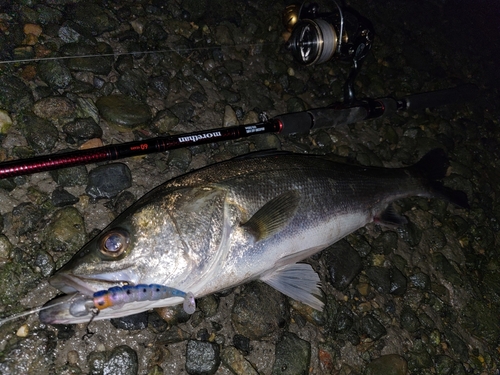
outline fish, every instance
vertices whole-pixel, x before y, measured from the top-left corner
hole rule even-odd
[[[87,243],[73,258],[49,279],[50,284],[64,294],[47,303],[39,313],[39,319],[46,324],[73,324],[125,316],[156,308],[185,303],[184,295],[199,298],[255,280],[260,280],[292,298],[321,311],[323,305],[319,276],[305,260],[369,223],[393,226],[404,225],[408,220],[396,212],[392,203],[402,198],[415,196],[443,199],[463,208],[468,208],[467,194],[447,187],[441,182],[449,167],[448,157],[442,149],[434,149],[414,165],[397,168],[371,167],[332,161],[325,157],[276,151],[253,154],[211,165],[175,178],[153,189],[121,214],[98,235]],[[112,290],[123,291],[126,286],[159,285],[181,291],[179,295],[169,295],[164,298],[133,298],[95,313],[92,308],[80,308],[97,294]]]

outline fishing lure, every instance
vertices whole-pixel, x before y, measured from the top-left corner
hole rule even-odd
[[[69,309],[70,314],[76,317],[87,315],[93,311],[100,311],[107,308],[119,308],[128,303],[144,301],[148,300],[151,301],[164,299],[172,297],[179,297],[184,298],[183,307],[186,313],[193,314],[196,308],[194,295],[190,292],[186,293],[177,289],[157,284],[139,284],[135,285],[116,286],[106,290],[102,290],[94,293],[92,297],[82,295],[75,298]]]
[[[119,308],[128,303],[144,301],[148,300],[151,301],[164,299],[174,297],[179,297],[184,298],[183,306],[185,313],[192,314],[195,312],[196,306],[194,295],[190,292],[187,293],[177,289],[157,284],[140,284],[136,285],[115,286],[108,289],[95,292],[92,297],[80,294],[73,297],[69,300],[71,304],[69,310],[71,314],[76,317],[88,315],[91,315],[91,321],[99,311],[108,308]],[[35,308],[0,320],[0,326],[6,322],[62,304],[68,303],[68,301],[63,301],[57,303]]]

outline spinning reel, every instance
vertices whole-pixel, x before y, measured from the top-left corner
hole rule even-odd
[[[332,59],[336,59],[352,63],[352,69],[344,87],[344,102],[347,104],[355,101],[353,87],[355,78],[360,69],[361,62],[366,56],[371,48],[375,33],[371,22],[352,9],[346,7],[342,7],[334,0],[337,9],[331,12],[320,12],[319,5],[315,3],[287,6],[283,14],[283,22],[286,29],[292,33],[286,44],[286,48],[290,51],[295,61],[306,66],[324,63]]]

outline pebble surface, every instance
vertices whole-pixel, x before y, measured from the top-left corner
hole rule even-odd
[[[398,200],[395,209],[409,220],[401,229],[369,225],[307,260],[320,275],[326,306],[321,313],[288,298],[262,283],[251,283],[201,299],[196,312],[190,317],[179,308],[75,326],[50,326],[39,323],[36,314],[0,325],[0,374],[218,374],[388,374],[499,374],[500,232],[498,161],[500,157],[498,40],[500,13],[479,3],[438,0],[402,4],[395,0],[379,3],[354,0],[348,4],[372,21],[376,32],[375,42],[355,82],[357,98],[401,97],[474,82],[482,91],[479,101],[398,113],[384,118],[321,129],[310,134],[287,137],[268,133],[240,140],[174,150],[169,152],[0,180],[0,316],[7,316],[45,303],[57,294],[45,280],[134,200],[161,183],[187,171],[252,151],[274,148],[295,152],[320,154],[365,165],[396,167],[411,164],[435,147],[445,148],[452,161],[445,185],[467,192],[472,209],[460,210],[440,201],[417,198]],[[138,1],[30,0],[0,4],[0,161],[74,150],[89,144],[109,144],[255,122],[263,110],[270,116],[326,106],[341,100],[350,65],[336,60],[310,67],[298,65],[284,48],[282,14],[287,2],[228,2],[224,0]],[[26,62],[2,63],[18,58],[41,59]]]

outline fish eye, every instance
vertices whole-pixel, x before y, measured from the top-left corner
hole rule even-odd
[[[104,255],[115,258],[123,254],[127,248],[130,243],[130,237],[128,232],[122,229],[115,229],[110,231],[103,235],[100,241],[100,250]]]

